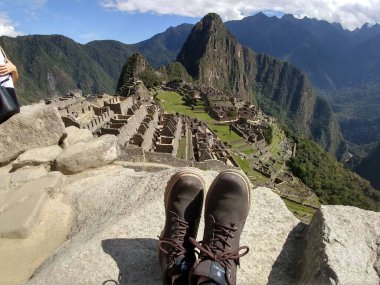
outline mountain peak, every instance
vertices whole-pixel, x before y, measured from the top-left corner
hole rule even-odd
[[[221,18],[218,14],[214,13],[209,13],[201,19],[201,21],[195,26],[199,29],[206,29],[208,30],[214,28],[223,28],[224,26],[224,24]]]

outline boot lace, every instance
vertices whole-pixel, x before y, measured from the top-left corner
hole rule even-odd
[[[209,259],[217,262],[232,271],[233,267],[233,262],[234,260],[238,266],[239,264],[239,258],[245,256],[249,251],[249,246],[243,246],[236,249],[225,250],[231,248],[231,244],[227,241],[234,238],[234,233],[239,229],[236,227],[231,227],[215,222],[214,223],[214,227],[211,233],[212,237],[207,244],[197,242],[196,240],[190,237],[190,241],[193,245],[199,249],[201,258],[204,259]],[[228,285],[232,285],[228,278],[227,281]]]
[[[189,228],[189,224],[186,222],[175,217],[173,217],[172,222],[176,225],[172,235],[170,238],[160,238],[158,245],[159,249],[163,252],[168,255],[169,260],[173,260],[179,256],[181,255],[185,255],[187,251],[185,247],[184,246],[184,240],[186,233],[187,229]],[[165,247],[170,249],[169,250],[165,249]]]

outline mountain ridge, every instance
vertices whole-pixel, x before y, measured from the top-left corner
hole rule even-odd
[[[326,101],[316,95],[312,89],[305,75],[288,63],[263,54],[257,54],[248,48],[242,46],[226,28],[219,16],[215,14],[208,14],[200,22],[196,24],[181,50],[177,58],[185,67],[190,75],[191,75],[202,84],[206,84],[219,89],[226,90],[247,101],[257,101],[266,112],[279,117],[279,112],[284,114],[292,123],[291,127],[296,130],[310,135],[326,149],[335,154],[341,155],[342,141],[338,123]],[[269,112],[268,107],[272,102],[280,111]]]

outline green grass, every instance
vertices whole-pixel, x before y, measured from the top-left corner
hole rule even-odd
[[[250,155],[256,153],[256,151],[251,148],[252,149],[247,149],[241,150],[241,152],[247,155]]]
[[[288,209],[298,218],[304,221],[309,222],[310,222],[312,218],[316,211],[315,209],[289,200],[287,199],[283,199]]]
[[[169,113],[175,113],[179,112],[180,113],[188,116],[192,118],[196,118],[204,121],[209,123],[214,122],[214,119],[212,118],[205,112],[204,107],[199,106],[195,108],[197,112],[195,112],[188,106],[184,105],[182,100],[182,96],[175,92],[163,91],[158,91],[157,99],[159,100],[159,103],[164,110]]]
[[[186,139],[185,137],[181,137],[181,140],[180,140],[177,152],[177,158],[184,159],[186,159]]]
[[[272,142],[269,147],[270,152],[272,156],[277,156],[277,154],[279,150],[279,145],[281,142],[285,137],[285,135],[283,131],[276,125],[272,125],[273,131],[273,135]]]
[[[240,158],[239,156],[232,153],[232,156],[238,164],[242,171],[249,176],[254,176],[254,171],[252,169],[251,162],[249,160]]]
[[[241,146],[246,144],[245,140],[234,132],[232,129],[230,132],[230,129],[228,125],[218,125],[210,123],[208,125],[218,136],[221,140],[222,142],[226,142],[228,144],[232,146],[232,148],[236,148],[236,144],[237,145]]]

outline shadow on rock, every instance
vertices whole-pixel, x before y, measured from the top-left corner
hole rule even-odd
[[[268,285],[287,284],[297,284],[301,268],[302,256],[304,245],[304,235],[307,229],[307,225],[300,222],[289,234],[285,243],[283,246],[282,250],[272,267],[272,269],[268,278]]]
[[[153,285],[157,284],[157,285],[161,284],[159,264],[157,252],[157,240],[153,239],[108,239],[106,240],[102,240],[101,244],[105,253],[109,254],[117,263],[119,270],[118,280],[107,280],[102,283],[102,285],[144,285],[149,284]]]

